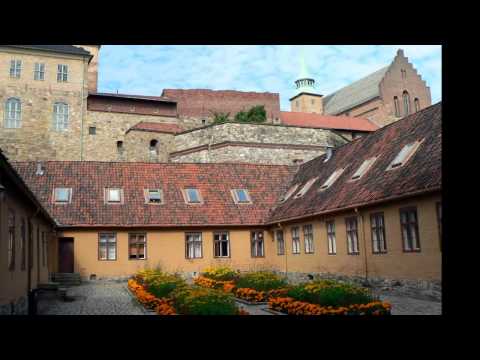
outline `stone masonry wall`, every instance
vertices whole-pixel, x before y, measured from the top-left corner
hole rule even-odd
[[[127,133],[125,137],[125,161],[146,162],[169,162],[169,153],[172,151],[174,139],[174,134],[142,131],[133,130]],[[157,150],[157,154],[156,156],[150,152],[150,144],[151,140],[158,140]]]
[[[81,58],[67,55],[53,55],[40,52],[0,48],[0,147],[10,159],[19,161],[44,159],[53,160],[79,160],[81,148],[81,128],[82,118],[86,111],[86,101],[81,97],[87,94],[87,84],[86,80],[87,66],[86,60]],[[21,100],[21,128],[5,128],[5,105],[7,100],[13,97]],[[63,102],[69,105],[69,124],[67,130],[59,132],[54,129],[53,114],[53,107],[55,102]],[[21,78],[10,78],[10,62],[14,58],[22,61]],[[68,64],[69,74],[68,82],[57,82],[57,64]],[[34,80],[34,71],[35,63],[45,63],[45,80]]]

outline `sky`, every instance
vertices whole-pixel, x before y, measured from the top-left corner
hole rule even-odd
[[[109,45],[103,45],[100,50],[99,73],[99,91],[143,95],[159,96],[164,88],[202,89],[271,92],[280,93],[281,109],[285,111],[290,110],[289,98],[295,95],[295,83],[300,71],[300,60],[302,51],[310,74],[315,79],[317,93],[327,95],[389,64],[399,48],[403,49],[406,56],[430,87],[433,104],[441,100],[441,61],[441,45],[313,45],[304,46],[292,45]]]

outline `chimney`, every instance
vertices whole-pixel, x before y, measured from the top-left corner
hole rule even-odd
[[[40,176],[44,175],[44,170],[43,166],[41,162],[37,162],[37,166],[35,175]]]
[[[329,161],[333,154],[333,149],[331,147],[327,147],[326,152],[326,157],[324,161],[325,162]]]

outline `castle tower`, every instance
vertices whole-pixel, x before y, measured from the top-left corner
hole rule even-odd
[[[304,55],[302,50],[300,60],[300,73],[297,80],[295,82],[297,94],[293,97],[289,99],[291,104],[291,112],[302,112],[323,114],[323,106],[322,95],[316,93],[315,86],[315,80],[309,74]]]
[[[98,69],[99,53],[101,45],[73,45],[77,47],[81,47],[91,53],[93,57],[89,63],[88,72],[88,88],[89,92],[97,92],[98,84]]]

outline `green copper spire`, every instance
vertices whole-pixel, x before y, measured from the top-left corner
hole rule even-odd
[[[297,91],[297,94],[302,92],[313,93],[315,92],[315,82],[313,78],[309,75],[308,70],[305,59],[304,53],[304,49],[302,47],[300,50],[300,73],[298,78],[295,82]]]

